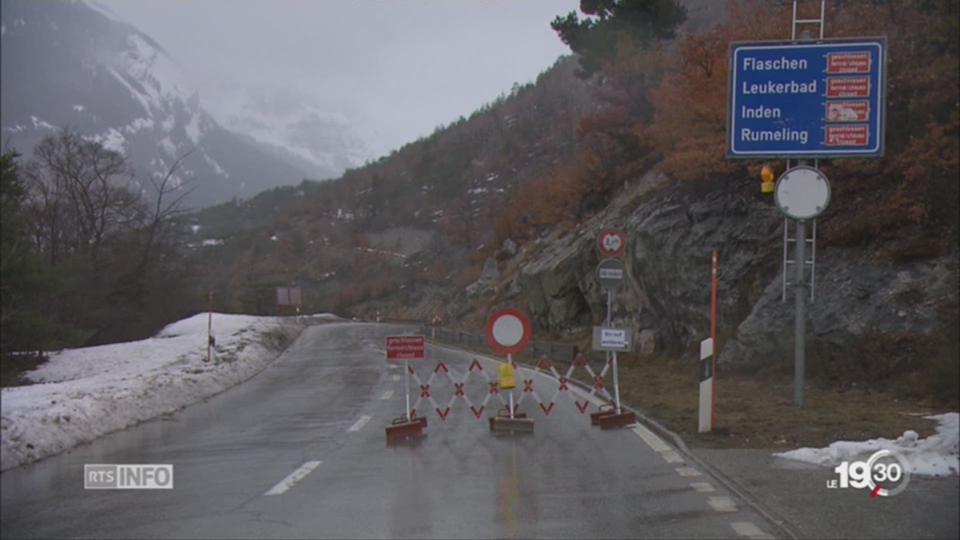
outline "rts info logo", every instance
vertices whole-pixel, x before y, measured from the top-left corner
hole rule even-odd
[[[869,490],[870,498],[894,496],[903,491],[910,482],[910,467],[904,457],[890,450],[884,449],[874,453],[865,461],[841,462],[833,471],[839,475],[839,479],[828,480],[826,484],[829,489],[844,489],[849,488]]]
[[[84,489],[173,489],[173,464],[84,464]]]

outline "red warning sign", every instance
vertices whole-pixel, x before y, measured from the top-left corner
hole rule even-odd
[[[867,125],[857,125],[853,126],[839,125],[835,125],[826,127],[826,133],[825,144],[833,146],[866,146],[869,142],[869,129]]]
[[[871,51],[858,51],[856,52],[833,52],[827,54],[827,73],[870,73],[872,56]]]
[[[827,97],[832,98],[859,97],[870,97],[870,82],[868,77],[827,77]]]
[[[842,101],[830,101],[826,102],[826,118],[828,122],[866,122],[869,118],[869,102],[865,100],[844,100]]]
[[[387,356],[387,360],[423,360],[425,357],[425,340],[424,336],[389,336],[386,338]]]

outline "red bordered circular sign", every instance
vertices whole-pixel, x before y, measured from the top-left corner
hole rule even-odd
[[[599,250],[605,257],[617,257],[623,254],[626,248],[626,238],[623,232],[613,229],[608,229],[601,232],[597,240]]]
[[[503,355],[519,353],[524,350],[531,338],[532,330],[530,321],[524,313],[516,309],[508,308],[493,312],[486,326],[486,336],[489,347],[494,351]]]

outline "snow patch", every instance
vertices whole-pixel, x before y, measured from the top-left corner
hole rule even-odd
[[[25,376],[39,384],[2,389],[0,406],[0,471],[49,456],[165,413],[170,413],[222,391],[251,377],[269,364],[277,354],[258,343],[258,334],[283,327],[284,318],[213,313],[213,328],[216,341],[216,362],[206,362],[208,314],[202,313],[169,325],[154,337],[139,341],[60,351],[52,354],[50,360]]]
[[[35,116],[31,116],[31,121],[35,129],[45,129],[56,130],[55,126],[54,126],[43,120],[39,119]]]
[[[129,124],[123,128],[123,131],[129,134],[132,134],[145,129],[152,129],[154,126],[154,122],[152,118],[147,117],[143,118],[136,118]]]
[[[203,155],[205,161],[213,168],[216,174],[225,178],[229,179],[230,177],[229,173],[225,171],[217,161],[211,158],[205,151]]]
[[[176,146],[169,136],[167,136],[160,140],[160,145],[163,150],[171,157],[176,157],[176,153],[177,149]]]
[[[185,126],[185,130],[188,137],[194,144],[198,143],[202,133],[200,123],[200,115],[196,113],[192,115],[190,121]]]
[[[109,128],[105,133],[83,138],[100,143],[105,148],[124,155],[127,141],[121,132],[114,128]]]
[[[806,447],[782,453],[775,453],[774,456],[825,466],[835,466],[844,461],[864,460],[878,450],[887,449],[902,455],[910,465],[912,474],[931,476],[954,476],[960,474],[960,442],[960,414],[954,412],[924,417],[938,422],[937,433],[921,440],[916,431],[909,430],[896,440],[881,438],[858,442],[848,441],[837,441],[824,448],[812,448]]]

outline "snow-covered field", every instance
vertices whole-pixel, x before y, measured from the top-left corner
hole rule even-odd
[[[279,350],[261,342],[265,332],[280,331],[292,337],[303,327],[292,318],[213,314],[213,333],[216,340],[215,361],[207,363],[207,314],[203,313],[168,325],[154,337],[139,341],[60,351],[26,377],[37,384],[2,389],[0,396],[0,471],[58,453],[106,434],[176,410],[220,392],[253,376],[278,356]],[[336,318],[321,315],[310,318]]]
[[[960,414],[954,412],[924,417],[935,420],[939,423],[936,429],[937,433],[921,440],[915,431],[909,430],[896,440],[880,438],[860,442],[844,441],[837,441],[825,448],[802,448],[773,455],[824,466],[834,466],[843,461],[863,460],[876,451],[886,449],[894,451],[905,457],[912,469],[911,474],[931,476],[948,476],[960,474],[960,453],[957,448],[960,443]]]

